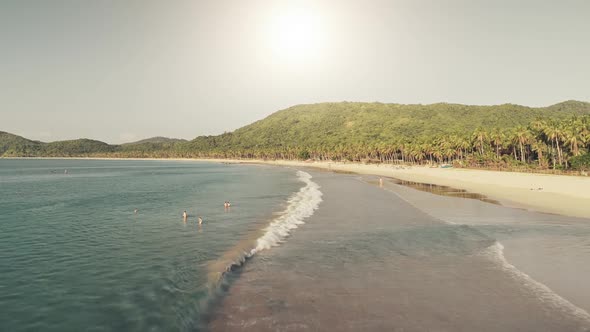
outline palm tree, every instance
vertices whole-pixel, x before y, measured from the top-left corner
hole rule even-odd
[[[555,121],[551,121],[544,129],[544,133],[551,142],[552,146],[556,148],[558,161],[560,166],[563,166],[562,154],[560,146],[560,141],[563,137],[563,133],[561,127],[559,123]],[[555,169],[556,164],[555,160],[555,156],[553,156],[553,165]]]
[[[524,164],[526,161],[525,150],[525,146],[528,142],[530,137],[530,132],[528,128],[521,126],[517,126],[514,131],[512,139],[515,144],[518,144],[521,158],[521,160]]]
[[[464,136],[463,136],[459,138],[457,143],[457,147],[460,151],[460,158],[463,159],[465,154],[467,154],[468,150],[471,146],[469,139]]]
[[[484,142],[486,142],[488,138],[488,134],[487,133],[483,128],[479,127],[473,132],[472,138],[473,138],[475,147],[478,149],[479,153],[483,156],[484,152]]]
[[[455,151],[453,148],[449,147],[448,147],[443,150],[443,155],[447,158],[447,162],[450,164],[452,164],[452,157],[454,157],[456,152]]]
[[[565,142],[569,145],[571,153],[575,156],[580,155],[580,146],[584,140],[583,136],[583,132],[584,126],[582,122],[576,118],[573,118],[566,126],[565,130],[564,137]]]
[[[582,143],[583,144],[590,148],[590,116],[585,116],[580,121],[582,126],[581,127],[580,135]]]
[[[500,149],[503,145],[505,138],[506,138],[504,133],[498,128],[494,128],[490,134],[490,140],[491,142],[494,146],[496,151],[496,155],[497,159],[500,159]]]

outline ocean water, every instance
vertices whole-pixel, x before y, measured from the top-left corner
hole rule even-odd
[[[590,331],[590,220],[545,214],[504,207],[481,196],[438,187],[388,181],[380,188],[376,177],[262,166],[169,161],[0,160],[0,331],[297,331]],[[190,216],[185,223],[180,216],[185,209]],[[229,199],[233,206],[227,211],[222,204]],[[204,224],[198,227],[197,216],[203,217]]]
[[[43,160],[0,160],[0,331],[189,331],[202,329],[209,308],[223,292],[220,288],[223,272],[258,251],[280,244],[290,232],[317,208],[321,194],[308,174],[287,168],[171,161]],[[231,209],[225,209],[222,203],[227,200],[232,201]],[[190,214],[185,223],[181,216],[185,209]],[[203,225],[198,227],[197,216],[203,217]]]
[[[231,288],[215,311],[208,327],[213,331],[428,331],[468,332],[475,331],[590,331],[589,300],[590,224],[588,220],[543,214],[501,206],[477,196],[436,195],[388,180],[381,189],[376,177],[333,174],[328,172],[308,171],[323,192],[321,207],[283,245],[256,255],[236,274],[230,274]]]

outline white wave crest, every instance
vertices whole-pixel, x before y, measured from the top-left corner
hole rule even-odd
[[[319,185],[312,181],[312,176],[306,172],[298,171],[297,175],[300,181],[306,183],[299,191],[289,198],[287,208],[274,220],[270,224],[265,230],[264,235],[257,239],[256,247],[251,250],[248,256],[250,257],[261,250],[269,249],[282,243],[292,230],[303,224],[305,219],[313,215],[314,212],[322,201],[322,193],[319,189]]]
[[[556,293],[547,286],[542,283],[537,281],[508,262],[503,254],[504,250],[504,246],[500,242],[495,242],[495,244],[485,249],[482,254],[496,263],[498,267],[514,278],[521,281],[523,285],[533,291],[536,296],[544,303],[547,304],[557,311],[572,315],[580,319],[590,323],[590,314],[586,311],[576,306]]]

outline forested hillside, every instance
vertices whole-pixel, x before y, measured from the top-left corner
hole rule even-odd
[[[181,139],[169,138],[160,136],[156,136],[158,137],[155,137],[144,139],[135,142],[125,143],[121,145],[126,146],[128,146],[144,144],[148,143],[151,144],[172,144],[180,142],[185,142],[188,140]]]
[[[216,136],[202,136],[189,141],[161,138],[155,138],[117,146],[90,140],[82,140],[42,143],[7,134],[0,135],[0,156],[98,156],[121,157],[205,157],[340,160],[399,163],[452,163],[465,166],[527,165],[539,168],[583,168],[589,156],[590,140],[590,102],[568,101],[544,108],[534,108],[510,104],[491,106],[476,106],[453,104],[412,105],[346,102],[299,105],[275,113],[264,119],[231,132]]]
[[[518,125],[527,125],[534,120],[542,118],[553,119],[562,119],[575,115],[590,114],[590,104],[571,101],[544,108],[532,108],[508,104],[496,106],[473,106],[454,104],[410,105],[371,103],[327,103],[295,106],[275,113],[264,119],[230,133],[219,136],[199,137],[192,141],[195,150],[218,147],[231,148],[255,148],[286,146],[321,147],[332,147],[363,144],[409,142],[446,134],[467,134],[479,127],[486,129],[499,128],[512,128]]]
[[[36,155],[40,153],[42,144],[41,142],[29,140],[22,137],[5,132],[0,131],[0,156],[27,156]]]

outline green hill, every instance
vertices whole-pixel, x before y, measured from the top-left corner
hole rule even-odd
[[[292,146],[326,146],[331,147],[354,144],[389,143],[393,144],[402,141],[422,140],[436,136],[451,134],[467,134],[479,127],[486,129],[497,128],[513,128],[519,125],[527,125],[537,119],[562,119],[576,115],[590,114],[590,103],[580,102],[566,102],[544,108],[533,108],[509,104],[494,106],[474,106],[442,103],[427,105],[413,105],[341,102],[304,105],[299,105],[275,113],[266,118],[227,134],[218,136],[198,137],[189,144],[196,151],[209,148],[242,148]]]
[[[84,139],[70,140],[47,143],[38,141],[34,141],[12,134],[4,132],[0,132],[0,156],[5,157],[38,157],[42,156],[51,157],[61,157],[88,156],[96,154],[101,154],[113,152],[117,150],[117,146],[94,140]]]
[[[146,139],[140,141],[118,145],[111,145],[100,141],[88,139],[65,140],[47,143],[29,140],[20,136],[4,132],[0,132],[0,157],[91,157],[95,156],[114,157],[151,157],[157,151],[158,156],[165,153],[165,151],[173,151],[175,145],[179,143],[188,142],[186,140],[157,137]]]
[[[347,102],[299,105],[274,113],[266,118],[231,132],[215,136],[201,136],[189,141],[159,137],[118,145],[110,145],[103,142],[86,139],[48,143],[37,142],[6,133],[0,133],[0,156],[95,156],[118,157],[211,157],[234,158],[264,158],[340,160],[424,163],[441,162],[482,165],[519,163],[541,167],[568,168],[570,159],[578,166],[590,147],[590,102],[566,101],[549,107],[535,108],[509,104],[490,106],[480,106],[440,103],[428,105],[413,105]]]
[[[39,154],[43,143],[36,141],[29,140],[20,136],[0,131],[0,156],[34,156]]]
[[[127,146],[145,144],[172,144],[182,142],[187,142],[187,140],[181,139],[169,138],[167,137],[157,136],[151,138],[143,139],[135,142],[125,143],[120,145],[125,146]]]
[[[44,144],[42,148],[42,155],[45,156],[58,157],[63,156],[67,157],[82,156],[89,156],[97,154],[104,154],[114,152],[117,150],[117,146],[107,144],[107,143],[95,140],[85,139],[77,139],[75,140],[70,140],[53,142]]]
[[[187,140],[162,137],[153,137],[135,142],[122,144],[117,150],[116,155],[125,157],[142,158],[150,157],[163,158],[175,157],[174,150],[175,152],[177,146],[187,142]]]

